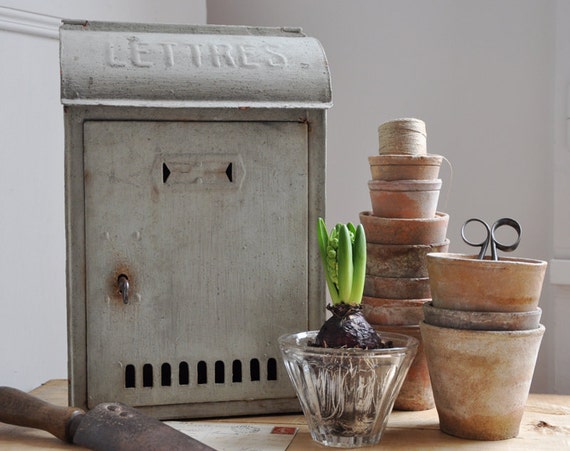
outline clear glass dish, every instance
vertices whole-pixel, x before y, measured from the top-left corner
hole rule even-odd
[[[392,342],[393,347],[389,348],[367,350],[322,348],[310,346],[319,331],[310,331],[280,336],[279,342],[287,372],[295,388],[313,440],[326,446],[350,448],[377,444],[380,440],[394,403],[418,348],[418,340],[410,336],[394,333],[380,333],[383,340]]]

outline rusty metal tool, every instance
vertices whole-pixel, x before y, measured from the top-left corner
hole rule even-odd
[[[96,451],[103,450],[107,451],[174,450],[216,450],[155,419],[139,412],[135,409],[120,403],[103,403],[86,412],[78,408],[56,406],[19,390],[8,387],[0,387],[0,422],[44,430],[64,441],[85,447]]]

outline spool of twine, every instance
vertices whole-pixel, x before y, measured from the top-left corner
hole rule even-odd
[[[397,154],[422,155],[427,153],[427,136],[425,123],[422,120],[413,118],[402,118],[383,123],[378,127],[379,145],[379,154]]]

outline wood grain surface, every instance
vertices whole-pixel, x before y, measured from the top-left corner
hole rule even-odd
[[[493,442],[485,442],[465,440],[446,435],[439,430],[437,409],[419,412],[393,411],[389,419],[388,426],[379,445],[368,449],[396,450],[425,449],[518,450],[557,450],[570,449],[570,396],[535,394],[530,394],[522,422],[519,436],[513,439]],[[0,450],[27,450],[82,449],[76,446],[66,444],[46,432],[22,427],[0,424]],[[227,418],[216,421],[235,423],[262,423],[298,427],[299,431],[287,451],[322,450],[326,448],[312,441],[303,416],[299,415],[262,416],[242,418]],[[67,404],[67,382],[63,380],[52,380],[32,391],[34,395],[49,402],[63,406]]]

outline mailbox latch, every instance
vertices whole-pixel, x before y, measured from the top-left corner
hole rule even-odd
[[[126,275],[122,274],[118,277],[118,290],[122,297],[123,302],[124,304],[128,304],[129,300],[129,283],[128,278]]]

